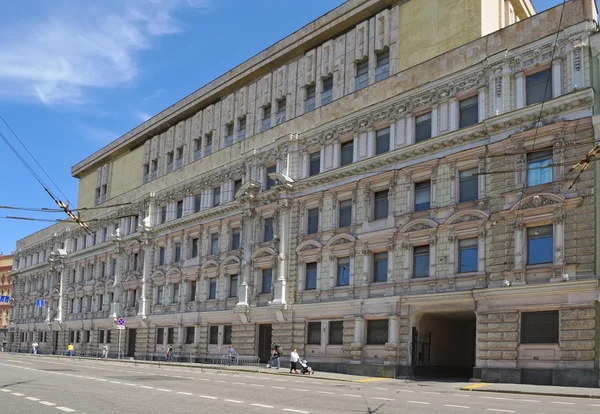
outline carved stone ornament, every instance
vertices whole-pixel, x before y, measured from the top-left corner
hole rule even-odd
[[[520,209],[528,209],[540,207],[555,204],[559,204],[554,200],[552,200],[547,198],[543,196],[534,196],[529,200],[525,203],[520,206]]]

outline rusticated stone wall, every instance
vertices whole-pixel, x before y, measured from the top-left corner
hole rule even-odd
[[[586,308],[566,309],[560,310],[560,360],[593,361],[595,356],[595,344],[596,310],[592,307]]]
[[[232,324],[232,342],[236,350],[239,355],[256,355],[256,324]]]
[[[477,358],[481,360],[516,360],[518,357],[518,327],[519,315],[517,311],[511,312],[483,314],[479,314],[477,318]]]

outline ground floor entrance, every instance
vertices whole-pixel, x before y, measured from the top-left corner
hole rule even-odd
[[[413,372],[416,377],[438,377],[471,379],[475,365],[476,345],[476,315],[472,312],[455,312],[453,313],[426,313],[417,316],[412,331],[411,365],[413,366]]]
[[[272,335],[272,324],[260,324],[258,330],[258,354],[261,363],[265,363],[269,362],[271,353]]]
[[[129,357],[134,357],[135,355],[136,332],[136,329],[128,329],[128,337],[127,348],[127,352],[126,356]]]

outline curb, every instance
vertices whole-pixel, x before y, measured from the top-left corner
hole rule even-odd
[[[505,390],[491,389],[471,389],[463,387],[459,389],[460,391],[481,392],[495,393],[510,394],[529,395],[542,396],[559,397],[576,398],[600,399],[600,395],[590,394],[583,394],[561,393],[548,393],[532,391]]]

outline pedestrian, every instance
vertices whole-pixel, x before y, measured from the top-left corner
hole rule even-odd
[[[230,361],[230,365],[235,365],[236,356],[236,352],[231,343],[228,350]]]
[[[172,363],[173,351],[172,345],[169,344],[167,349],[166,354],[167,361],[171,361]]]
[[[32,344],[32,353],[35,355],[37,355],[38,351],[38,347],[39,345],[35,340]]]
[[[276,369],[280,369],[280,358],[281,354],[280,347],[279,345],[274,343],[272,346],[271,355],[270,366],[268,367],[274,367],[276,364]]]
[[[297,368],[297,363],[299,360],[299,356],[297,352],[296,348],[292,348],[292,350],[290,356],[290,373],[292,373],[292,369],[296,374],[298,373]]]
[[[104,343],[102,347],[102,358],[106,360],[108,356],[109,351],[109,347],[107,343]]]
[[[69,343],[67,351],[67,355],[72,357],[74,354],[74,347],[73,343]]]

